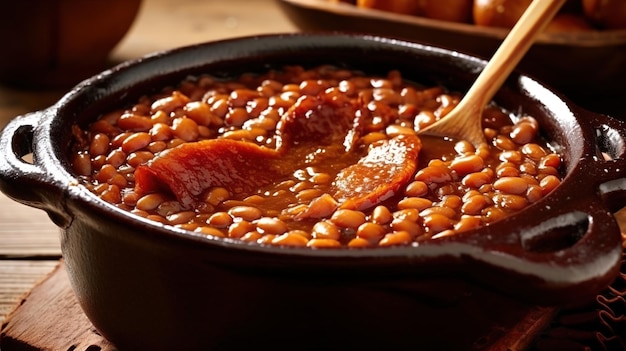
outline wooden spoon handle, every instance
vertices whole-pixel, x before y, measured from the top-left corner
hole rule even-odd
[[[552,19],[562,6],[566,0],[534,0],[529,6],[501,44],[465,96],[463,100],[469,103],[478,103],[481,109],[485,105],[490,101],[509,75],[526,53],[535,40],[536,36],[543,31],[545,27]]]

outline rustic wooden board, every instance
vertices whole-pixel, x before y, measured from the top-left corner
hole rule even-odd
[[[24,297],[15,310],[11,312],[4,323],[0,337],[0,349],[8,351],[29,350],[60,350],[87,351],[91,350],[116,351],[115,347],[98,334],[80,308],[70,286],[62,260],[53,271],[42,281],[33,288],[28,295]]]
[[[49,350],[88,351],[98,350],[103,351],[118,351],[115,347],[98,333],[83,313],[74,295],[70,285],[63,261],[60,261],[51,273],[31,290],[8,316],[2,327],[2,332],[0,336],[0,349],[6,351],[45,351]],[[487,351],[520,351],[527,350],[534,337],[548,326],[554,315],[554,310],[547,308],[538,308],[533,310],[513,328],[491,346]]]

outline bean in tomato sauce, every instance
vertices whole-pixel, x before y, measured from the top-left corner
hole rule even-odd
[[[467,141],[427,136],[417,136],[416,132],[446,115],[460,101],[460,95],[438,86],[427,87],[406,81],[397,70],[380,77],[330,66],[310,68],[289,66],[262,74],[245,74],[231,81],[206,75],[189,78],[177,85],[105,114],[85,128],[74,126],[71,160],[73,170],[83,184],[103,200],[141,217],[202,234],[270,245],[305,246],[314,248],[407,245],[440,238],[487,225],[517,212],[539,200],[558,186],[561,180],[561,158],[540,135],[538,123],[533,117],[509,112],[494,104],[487,106],[483,115],[486,144],[476,147]]]

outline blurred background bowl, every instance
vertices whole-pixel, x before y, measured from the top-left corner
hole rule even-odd
[[[128,32],[140,9],[141,0],[111,0],[107,1],[87,0],[35,0],[31,1],[15,1],[3,2],[3,19],[0,23],[0,38],[4,49],[0,57],[0,82],[23,88],[34,88],[41,89],[70,87],[107,67],[109,54]]]
[[[571,22],[565,24],[560,28],[541,34],[534,45],[519,65],[519,69],[525,73],[535,77],[584,105],[602,104],[607,97],[626,96],[626,29],[594,29],[588,30],[574,29]],[[293,23],[305,31],[339,31],[369,33],[416,41],[488,58],[492,55],[508,32],[507,28],[480,26],[470,23],[455,22],[359,7],[344,0],[278,0],[282,9]]]

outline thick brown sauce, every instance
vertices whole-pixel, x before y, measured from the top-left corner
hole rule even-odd
[[[460,98],[439,87],[423,88],[404,82],[398,71],[390,72],[387,77],[367,77],[355,72],[323,66],[308,70],[298,67],[286,67],[284,72],[272,72],[262,76],[244,75],[238,81],[224,82],[208,77],[191,79],[158,95],[144,97],[133,106],[108,113],[84,131],[75,126],[73,167],[86,186],[105,200],[133,213],[162,223],[213,236],[226,237],[265,244],[320,247],[390,245],[403,245],[453,234],[492,223],[524,208],[549,193],[560,181],[561,160],[540,137],[537,122],[531,117],[522,115],[513,123],[508,112],[496,106],[486,107],[483,125],[489,144],[476,148],[467,142],[424,136],[416,138],[415,132],[449,112]],[[232,175],[251,178],[252,187],[238,187],[236,183],[210,183],[196,172],[216,172],[210,166],[222,162],[215,157],[238,148],[239,143],[255,144],[253,150],[244,152],[249,158],[232,163],[250,165],[252,171],[221,169],[215,178]],[[380,181],[378,190],[364,202],[354,205],[337,190],[348,169],[368,158],[373,148],[390,152],[390,159],[376,159],[350,175],[366,189],[375,178]],[[175,190],[186,179],[198,179],[202,186],[192,192]],[[218,140],[213,152],[202,151],[200,140]],[[397,154],[381,147],[395,142],[402,147]],[[416,159],[409,151],[415,147],[420,151],[414,169],[406,166]],[[194,171],[185,164],[201,164],[206,161],[207,167]],[[274,149],[280,157],[257,158]],[[236,141],[221,148],[221,139]],[[188,151],[182,152],[176,147],[183,144]]]

